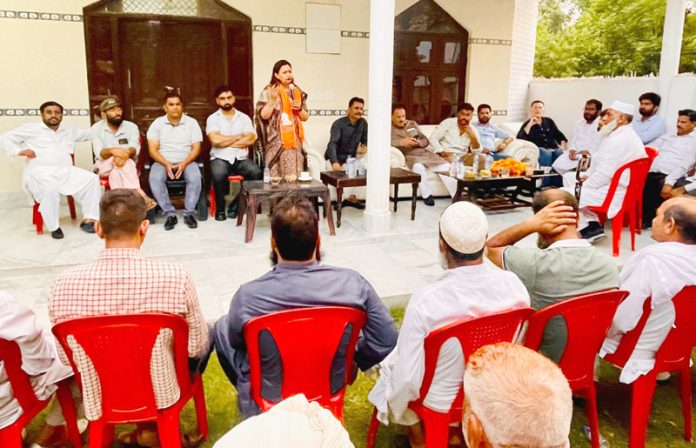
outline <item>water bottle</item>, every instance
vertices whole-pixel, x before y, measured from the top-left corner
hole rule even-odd
[[[356,177],[357,173],[356,159],[352,157],[349,157],[346,162],[347,168],[347,173],[349,178],[353,178]]]
[[[270,173],[270,169],[268,165],[268,163],[266,163],[264,168],[263,175],[263,182],[266,183],[270,183],[271,178]]]
[[[458,166],[459,162],[458,160],[454,160],[450,163],[449,170],[449,175],[452,177],[456,177],[458,173]]]
[[[489,171],[490,171],[491,167],[494,162],[494,158],[490,154],[486,154],[485,157],[485,169]]]
[[[357,175],[360,176],[364,176],[366,175],[366,171],[365,158],[361,156],[358,160],[357,171]]]
[[[479,170],[479,155],[475,154],[474,153],[473,163],[473,167],[474,173],[478,174]]]

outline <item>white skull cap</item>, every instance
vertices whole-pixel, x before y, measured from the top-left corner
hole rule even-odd
[[[487,219],[483,211],[477,206],[469,202],[461,201],[449,206],[441,215],[439,225],[441,235],[445,242],[453,249],[464,254],[472,254],[480,251],[485,245],[488,232],[488,226]]]
[[[634,115],[635,113],[635,106],[631,104],[616,100],[615,101],[614,100],[609,108],[617,111],[627,115]]]

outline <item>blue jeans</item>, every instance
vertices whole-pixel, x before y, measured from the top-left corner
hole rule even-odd
[[[166,168],[162,165],[156,162],[152,164],[149,176],[149,182],[152,193],[165,216],[171,215],[175,215],[175,209],[170,200],[166,182],[168,177]],[[186,183],[185,194],[185,209],[184,214],[189,215],[194,215],[201,193],[201,173],[197,163],[194,161],[186,166],[183,176]]]
[[[556,159],[561,156],[563,152],[560,148],[550,149],[540,147],[539,150],[540,151],[539,158],[539,166],[551,166]]]
[[[501,160],[511,157],[503,154],[499,152],[492,152],[489,154],[493,157],[494,161]]]

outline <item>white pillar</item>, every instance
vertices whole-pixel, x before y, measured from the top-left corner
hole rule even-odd
[[[660,113],[663,117],[667,114],[672,85],[675,77],[678,73],[679,64],[682,44],[686,5],[686,0],[666,0],[666,10],[663,34],[659,73],[659,93],[662,97],[662,101],[660,109]]]
[[[368,101],[369,114],[368,119],[368,159],[366,209],[364,216],[365,229],[369,233],[384,233],[390,229],[389,190],[391,124],[390,120],[393,70],[393,57],[395,0],[370,0],[369,72]]]

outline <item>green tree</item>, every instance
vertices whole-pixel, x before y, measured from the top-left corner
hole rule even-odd
[[[535,76],[554,77],[644,75],[658,73],[665,11],[664,1],[650,0],[541,0],[540,5],[534,72]],[[696,71],[696,15],[685,10],[685,26],[680,71]]]

